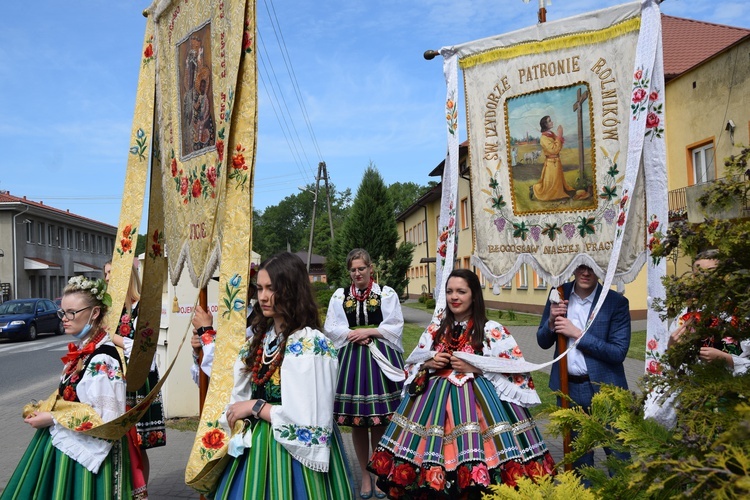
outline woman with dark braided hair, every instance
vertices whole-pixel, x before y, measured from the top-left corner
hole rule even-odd
[[[521,351],[508,330],[496,322],[487,319],[480,283],[476,275],[468,269],[457,269],[450,274],[446,286],[447,307],[438,323],[430,324],[406,362],[408,372],[406,396],[393,416],[367,468],[377,475],[377,485],[392,498],[479,498],[491,484],[505,483],[514,486],[519,476],[536,477],[553,473],[555,464],[527,408],[540,402],[529,373],[502,373],[499,366],[510,360],[524,360]]]
[[[102,326],[102,320],[111,304],[104,281],[77,276],[71,279],[64,290],[58,315],[62,321],[66,334],[75,338],[62,360],[64,365],[56,397],[24,409],[24,421],[37,430],[28,448],[0,497],[4,499],[115,499],[148,498],[142,478],[136,486],[133,481],[127,436],[112,440],[96,438],[83,432],[119,417],[125,412],[126,386],[119,354]]]
[[[234,386],[229,404],[220,421],[235,432],[230,441],[229,455],[236,457],[226,466],[214,496],[217,499],[270,498],[321,499],[326,498],[345,499],[352,498],[351,480],[337,427],[333,421],[333,403],[338,366],[337,353],[331,342],[320,332],[321,322],[304,263],[296,255],[286,252],[273,256],[261,263],[257,278],[257,301],[252,326],[253,335],[241,350],[234,368]]]

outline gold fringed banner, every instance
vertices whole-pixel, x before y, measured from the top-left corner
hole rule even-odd
[[[220,203],[227,178],[227,161],[233,153],[226,148],[233,123],[231,116],[234,104],[238,71],[242,49],[244,1],[205,2],[189,0],[155,3],[157,62],[157,124],[161,160],[163,167],[163,191],[165,211],[165,240],[169,255],[168,262],[172,284],[176,285],[184,266],[196,288],[204,288],[220,261],[219,233],[214,230],[221,215]]]
[[[162,193],[162,167],[157,153],[159,147],[154,147],[150,180],[148,226],[147,224],[145,256],[143,261],[141,297],[132,351],[128,364],[127,381],[129,391],[137,391],[147,379],[155,354],[159,335],[161,318],[163,285],[167,275],[167,263],[164,250],[164,213]],[[153,141],[158,145],[158,135]]]

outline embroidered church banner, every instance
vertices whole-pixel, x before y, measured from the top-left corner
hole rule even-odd
[[[568,280],[576,266],[586,263],[602,278],[604,290],[593,310],[589,325],[602,305],[611,285],[633,281],[644,264],[648,264],[646,370],[658,374],[667,339],[666,324],[652,307],[653,299],[665,297],[662,279],[666,272],[666,262],[647,256],[666,231],[667,211],[664,87],[660,13],[657,0],[643,0],[465,44],[441,48],[440,54],[447,60],[457,60],[463,71],[466,101],[474,224],[474,254],[471,260],[491,283],[496,294],[527,263],[552,287]],[[448,219],[451,195],[444,190],[441,217]],[[456,94],[455,79],[446,76],[449,96]],[[446,114],[449,124],[456,118]]]
[[[187,270],[194,286],[203,288],[218,265],[220,255],[219,236],[216,223],[223,210],[219,205],[226,201],[222,195],[228,178],[237,178],[247,186],[250,177],[249,166],[255,151],[228,151],[227,146],[232,127],[239,125],[232,120],[240,57],[245,47],[244,1],[174,1],[155,3],[156,30],[155,35],[157,74],[156,88],[158,149],[163,169],[165,220],[164,232],[172,284],[176,285],[184,266]]]
[[[644,93],[636,109],[631,107],[631,89],[634,80],[643,83],[650,79],[650,72],[633,73],[641,21],[641,3],[632,3],[455,47],[464,76],[471,161],[475,238],[475,262],[497,289],[512,278],[524,262],[531,265],[543,279],[555,286],[567,280],[579,264],[588,264],[602,277],[607,268],[616,234],[626,232],[614,282],[632,281],[645,261],[645,224],[644,185],[642,172],[631,191],[624,188],[630,120],[634,114],[659,113]],[[629,224],[625,225],[623,209],[627,202],[632,208]],[[663,128],[656,126],[649,129],[654,136],[663,134]]]

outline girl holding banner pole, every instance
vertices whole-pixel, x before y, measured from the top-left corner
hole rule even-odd
[[[554,473],[554,462],[528,408],[540,402],[529,373],[504,374],[498,365],[507,360],[524,360],[521,351],[508,330],[496,322],[487,319],[479,278],[468,269],[457,269],[450,273],[446,286],[447,308],[438,322],[430,324],[407,361],[407,395],[395,413],[367,467],[378,476],[377,483],[391,498],[478,498],[492,484],[515,485],[518,477],[537,477]]]
[[[229,443],[228,460],[213,498],[219,499],[270,498],[321,499],[325,498],[352,499],[351,480],[338,431],[333,419],[333,403],[338,362],[336,349],[320,330],[320,318],[304,264],[298,256],[286,252],[270,257],[260,265],[257,280],[257,301],[252,322],[252,335],[240,352],[234,367],[234,386],[229,403],[218,422],[233,434]]]
[[[70,280],[64,291],[58,316],[62,319],[66,334],[76,338],[68,347],[68,352],[62,359],[64,366],[57,392],[46,401],[24,407],[24,421],[37,430],[34,437],[0,497],[4,499],[55,498],[96,499],[148,498],[142,479],[137,486],[133,480],[127,437],[111,440],[98,438],[82,433],[121,416],[125,412],[126,386],[119,355],[102,326],[102,320],[111,302],[103,280],[92,280],[82,276],[76,276]]]

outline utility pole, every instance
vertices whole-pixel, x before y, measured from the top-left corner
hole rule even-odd
[[[332,242],[334,238],[329,188],[328,181],[328,176],[325,162],[320,162],[318,166],[318,171],[315,179],[316,183],[314,194],[312,217],[307,258],[307,271],[310,272],[311,260],[316,213],[319,190],[321,180],[325,181],[326,198],[328,211],[329,226]],[[300,189],[304,190],[301,186]]]

